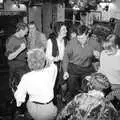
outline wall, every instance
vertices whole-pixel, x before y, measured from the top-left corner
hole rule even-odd
[[[65,15],[65,6],[63,6],[59,4],[56,4],[47,3],[43,4],[39,6],[34,6],[29,8],[29,21],[35,21],[36,24],[39,30],[40,31],[44,32],[48,38],[49,33],[53,32],[52,31],[50,27],[51,22],[53,24],[55,23],[53,22],[60,21],[64,21]],[[4,9],[6,11],[18,11],[21,9],[13,9],[12,6],[14,2],[10,0],[7,0],[7,2],[5,2]],[[24,17],[24,21],[26,22],[26,17]]]
[[[19,7],[15,5],[13,1],[9,0],[5,0],[7,1],[4,3],[4,11],[26,11],[26,6],[23,4],[19,6]]]
[[[55,5],[53,5],[49,3],[45,3],[42,8],[42,25],[43,25],[43,31],[46,35],[48,37],[50,32],[51,33],[52,32],[50,26],[51,23],[53,23],[53,17],[57,16],[54,14],[55,16],[53,16],[53,13],[52,13],[53,11],[56,12],[56,9],[55,9],[56,8]],[[56,18],[54,18],[55,20]],[[54,10],[53,10],[54,9]]]
[[[41,14],[42,6],[32,6],[34,7],[30,7],[29,10],[29,21],[34,21],[39,31],[42,31],[41,16],[42,18]]]
[[[47,38],[52,31],[51,27],[50,29],[50,24],[53,24],[57,21],[64,21],[65,17],[65,6],[64,5],[56,4],[45,3],[42,8],[42,15],[43,13],[42,17],[43,21],[42,19],[42,24],[44,27],[43,28],[43,32],[46,33]]]

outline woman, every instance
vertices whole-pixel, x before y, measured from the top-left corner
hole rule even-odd
[[[62,22],[56,22],[54,25],[53,32],[54,33],[50,34],[47,44],[46,52],[46,56],[48,59],[56,64],[58,68],[58,73],[55,85],[55,95],[56,95],[59,88],[60,88],[60,84],[62,84],[62,78],[59,77],[62,75],[60,75],[62,71],[61,70],[61,63],[63,59],[65,46],[67,41],[66,42],[65,36],[66,38],[67,30],[65,24]]]
[[[62,60],[64,55],[65,44],[66,42],[64,38],[66,37],[67,31],[65,24],[62,22],[56,22],[54,26],[54,29],[52,34],[50,34],[47,44],[46,55],[48,59],[54,62],[58,62]]]
[[[45,54],[43,51],[43,49],[35,49],[28,51],[28,63],[29,67],[31,70],[31,72],[24,74],[20,82],[14,95],[16,100],[17,106],[18,107],[22,106],[20,105],[25,102],[26,96],[28,93],[29,97],[29,98],[27,102],[27,107],[28,111],[34,120],[51,120],[55,119],[57,113],[57,109],[55,105],[53,103],[54,94],[53,90],[57,74],[57,69],[56,65],[52,63],[51,64],[47,64],[50,62],[47,62],[45,55]]]
[[[93,73],[90,79],[90,86],[91,90],[87,93],[81,93],[75,96],[75,98],[66,105],[62,111],[58,114],[57,119],[58,120],[91,120],[118,120],[117,117],[117,112],[115,111],[113,105],[112,107],[109,101],[106,103],[105,97],[111,90],[111,86],[108,80],[103,74],[99,73],[95,73],[94,75]]]
[[[100,72],[106,75],[108,78],[114,89],[114,87],[116,87],[120,88],[120,51],[116,37],[116,35],[112,34],[108,36],[106,40],[106,41],[103,42],[103,46],[104,50],[101,52],[100,61],[100,67],[99,72]]]
[[[98,58],[99,56],[100,46],[98,42],[94,40],[89,37],[89,30],[84,24],[83,26],[79,26],[77,32],[77,38],[73,40],[72,40],[68,43],[66,47],[64,56],[63,61],[63,69],[64,73],[63,77],[65,81],[66,79],[68,83],[68,91],[66,95],[67,98],[65,99],[71,100],[77,93],[81,88],[82,80],[85,76],[90,74],[94,72],[95,72],[95,70],[92,64],[92,60],[93,56],[97,57]]]

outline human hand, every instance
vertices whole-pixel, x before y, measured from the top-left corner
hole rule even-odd
[[[88,82],[89,80],[90,82],[91,76],[87,76],[85,78]]]
[[[60,60],[60,57],[58,56],[54,58],[55,63],[56,62]]]
[[[21,101],[17,101],[17,107],[20,107],[22,103]]]
[[[100,56],[100,52],[96,50],[95,51],[94,49],[93,54],[98,60]]]
[[[63,79],[66,80],[69,78],[69,73],[67,72],[65,72],[63,76]]]
[[[21,43],[20,47],[23,51],[26,47],[26,44],[25,43]]]
[[[46,67],[50,66],[53,62],[52,60],[48,59],[46,59]]]

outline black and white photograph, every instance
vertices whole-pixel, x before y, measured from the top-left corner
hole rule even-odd
[[[120,120],[120,0],[0,0],[0,83],[0,120]]]

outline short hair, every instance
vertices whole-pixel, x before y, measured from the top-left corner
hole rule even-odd
[[[20,22],[18,24],[17,22],[16,28],[16,32],[21,31],[19,30],[24,30],[29,27],[28,26],[26,23]]]
[[[29,24],[32,25],[30,24],[34,25],[36,23],[34,21],[30,21]]]
[[[89,29],[87,26],[83,25],[79,25],[77,29],[77,35],[81,35],[85,33],[87,36]]]
[[[78,28],[77,24],[73,24],[70,28],[70,33],[76,33],[77,35],[77,26]]]
[[[34,21],[30,21],[29,24],[30,25],[34,25],[36,28],[36,30],[39,30],[35,22]]]
[[[109,37],[105,38],[107,39],[103,41],[103,48],[106,50],[111,50],[112,48],[116,48],[116,42],[115,38],[116,40],[116,35],[115,34],[111,34],[107,36]]]
[[[32,49],[27,52],[28,59],[27,57],[27,59],[29,68],[32,70],[39,70],[43,68],[44,68],[46,59],[46,57],[43,49],[37,48],[33,49]]]

